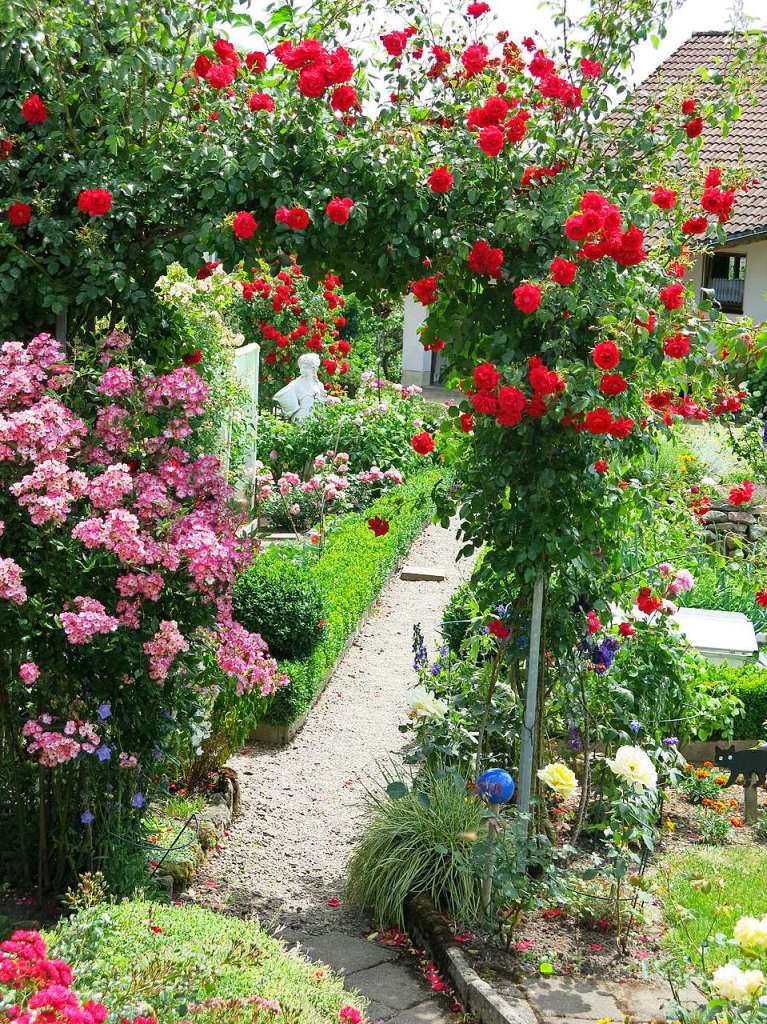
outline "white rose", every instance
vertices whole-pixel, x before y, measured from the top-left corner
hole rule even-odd
[[[712,990],[721,997],[735,1002],[743,1002],[760,992],[764,986],[765,978],[762,971],[755,969],[744,971],[732,962],[718,968],[712,976],[711,983]]]
[[[408,713],[408,717],[413,720],[426,719],[443,719],[447,711],[447,705],[421,686],[413,688],[411,703]]]
[[[744,950],[755,949],[767,949],[767,916],[757,919],[750,916],[743,916],[736,923],[733,930],[733,936]]]
[[[649,757],[641,747],[625,745],[619,748],[614,759],[607,759],[607,762],[613,773],[629,782],[637,789],[657,789],[657,772]]]

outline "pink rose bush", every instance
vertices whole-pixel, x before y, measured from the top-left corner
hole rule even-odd
[[[128,365],[129,338],[114,331],[91,360],[69,365],[58,342],[43,333],[27,343],[9,342],[0,347],[0,614],[6,652],[1,696],[10,713],[3,719],[0,749],[23,765],[9,774],[14,801],[30,822],[37,819],[36,766],[55,775],[59,801],[47,814],[48,829],[41,861],[78,865],[119,809],[135,827],[167,755],[182,748],[194,720],[196,732],[220,687],[230,684],[237,693],[267,697],[284,683],[264,642],[231,619],[231,591],[237,572],[255,557],[251,541],[239,537],[216,456],[199,452],[196,434],[208,397],[207,385],[192,366],[155,374],[142,364]],[[118,770],[130,766],[130,779]]]

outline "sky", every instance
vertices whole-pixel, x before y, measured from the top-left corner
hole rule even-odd
[[[667,24],[667,35],[657,50],[648,42],[641,47],[636,56],[635,79],[640,82],[695,31],[722,30],[728,27],[729,16],[733,1],[742,9],[744,14],[752,18],[751,26],[767,29],[767,0],[687,0]],[[539,9],[538,0],[489,0],[494,13],[507,25],[517,40],[529,34],[544,39],[554,34],[554,28],[546,12]],[[447,7],[454,9],[465,0],[433,0],[434,10]],[[265,0],[251,0],[250,11],[255,17],[261,15],[266,5]],[[588,0],[573,0],[571,6],[573,16],[579,9],[588,8]]]

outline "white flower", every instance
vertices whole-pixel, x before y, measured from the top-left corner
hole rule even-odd
[[[733,936],[744,950],[759,949],[767,949],[767,915],[759,919],[749,916],[743,916],[736,923],[733,930]]]
[[[712,990],[721,997],[735,1002],[742,1002],[759,993],[764,986],[765,977],[761,970],[754,969],[744,971],[732,962],[718,968],[712,976],[711,983]]]
[[[417,686],[412,691],[412,699],[408,713],[408,717],[413,720],[426,719],[443,719],[447,711],[447,705],[432,694],[423,687]]]
[[[649,757],[641,747],[625,745],[618,749],[614,759],[607,758],[607,762],[613,773],[629,782],[637,789],[655,789],[657,785],[657,772]]]
[[[577,780],[573,771],[562,762],[554,762],[537,771],[537,777],[559,795],[566,799],[572,795],[578,788]]]

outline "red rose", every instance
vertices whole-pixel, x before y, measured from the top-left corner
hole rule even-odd
[[[21,227],[25,226],[30,222],[32,214],[32,210],[30,205],[23,202],[16,202],[7,207],[7,217],[11,226],[16,227]]]
[[[608,463],[606,459],[600,458],[594,465],[595,472],[601,475],[607,471],[608,467]]]
[[[408,37],[404,32],[394,31],[380,37],[388,54],[393,57],[398,57],[403,53],[407,44]]]
[[[487,46],[483,44],[478,43],[468,46],[461,56],[461,61],[465,69],[468,76],[472,77],[482,72],[487,65],[489,53]]]
[[[594,435],[599,435],[608,433],[613,422],[610,411],[604,407],[599,407],[586,413],[584,420],[584,426],[586,430]]]
[[[196,349],[191,352],[182,355],[182,361],[184,365],[191,366],[199,364],[202,359],[202,349]]]
[[[37,124],[42,123],[48,119],[48,110],[38,93],[33,93],[22,103],[22,114],[25,120],[29,124]]]
[[[541,301],[541,289],[536,285],[525,282],[515,288],[513,292],[514,304],[522,313],[528,315],[534,312],[539,308]]]
[[[673,335],[665,338],[663,344],[663,350],[666,355],[672,358],[682,358],[688,355],[690,348],[690,340],[688,336],[681,333],[677,333]]]
[[[461,431],[465,433],[469,433],[473,431],[474,427],[474,419],[470,414],[464,413],[459,418],[459,423]]]
[[[717,186],[707,186],[704,190],[701,200],[701,206],[709,213],[715,214],[721,223],[725,223],[730,217],[735,201],[736,193],[735,189],[722,190]]]
[[[682,226],[682,230],[684,233],[697,235],[701,234],[705,234],[709,223],[705,217],[693,217],[686,220]]]
[[[432,275],[410,283],[410,290],[421,305],[428,306],[435,303],[438,299],[437,284],[437,277]]]
[[[481,128],[479,135],[479,147],[489,157],[494,158],[498,156],[503,149],[505,138],[503,130],[500,127],[493,125]]]
[[[738,506],[749,503],[753,497],[755,490],[754,484],[749,480],[744,480],[742,484],[734,487],[730,489],[728,498],[731,504]]]
[[[702,117],[697,116],[686,123],[684,127],[686,133],[689,138],[696,138],[703,132],[704,124]]]
[[[550,264],[550,270],[553,280],[561,286],[568,286],[574,282],[577,272],[577,265],[573,262],[557,256]]]
[[[327,88],[327,81],[324,73],[322,69],[318,67],[305,67],[300,72],[297,83],[299,91],[305,96],[309,98],[318,98],[322,96]]]
[[[504,386],[499,389],[498,396],[499,410],[495,420],[500,426],[511,427],[516,426],[521,422],[527,403],[526,397],[522,391],[512,386]]]
[[[235,67],[239,66],[240,61],[235,48],[233,44],[227,40],[219,38],[213,43],[213,48],[217,55],[223,63],[229,64]]]
[[[624,637],[629,638],[636,634],[636,629],[631,623],[627,622],[623,622],[619,624],[618,630],[620,635]]]
[[[479,18],[482,14],[487,13],[490,9],[489,4],[480,0],[474,0],[467,8],[467,15],[474,18]]]
[[[684,285],[680,283],[675,283],[660,289],[659,296],[661,301],[668,310],[674,310],[682,307],[684,303],[685,293]]]
[[[498,401],[495,395],[489,392],[484,391],[480,391],[471,395],[471,403],[476,413],[483,415],[495,415],[498,410]]]
[[[755,600],[757,604],[761,607],[767,607],[767,590],[763,590],[756,593]]]
[[[254,51],[247,54],[245,58],[246,66],[257,74],[261,73],[266,69],[267,59],[265,53],[258,51]]]
[[[592,360],[597,367],[603,370],[610,370],[615,368],[619,364],[621,356],[618,346],[612,340],[608,340],[597,343],[592,350]]]
[[[196,279],[200,280],[204,280],[212,276],[213,271],[217,267],[221,265],[221,261],[207,261],[204,265],[199,268],[196,273]]]
[[[325,370],[329,376],[333,376],[336,372],[338,365],[336,360],[328,358],[322,359],[322,365]]]
[[[705,188],[719,186],[721,183],[722,175],[721,168],[717,167],[712,167],[709,171],[705,179],[704,184]]]
[[[500,640],[504,640],[508,638],[510,634],[510,632],[499,619],[495,618],[490,621],[488,626],[489,632]]]
[[[488,392],[496,389],[501,378],[501,374],[492,363],[486,362],[475,367],[473,374],[473,378],[474,386],[480,390]]]
[[[235,236],[241,239],[250,239],[256,232],[258,225],[252,214],[248,211],[240,211],[234,215],[232,223],[232,229]]]
[[[204,76],[213,89],[220,90],[233,84],[236,77],[236,69],[232,64],[226,63],[211,64]]]
[[[556,68],[555,64],[551,59],[547,58],[544,52],[539,49],[535,53],[528,66],[531,75],[538,78],[544,78],[553,74]]]
[[[640,611],[647,615],[651,615],[661,607],[662,602],[660,598],[652,594],[649,587],[644,587],[639,590],[636,603]]]
[[[82,190],[78,198],[78,207],[81,212],[86,213],[92,217],[105,215],[110,211],[112,204],[112,197],[109,191],[102,189],[87,189]]]
[[[453,186],[454,181],[454,177],[446,165],[441,165],[433,170],[428,179],[429,186],[432,192],[439,194],[444,194],[449,192]]]
[[[498,279],[501,275],[501,269],[504,259],[504,253],[501,248],[491,247],[487,241],[481,239],[474,243],[468,255],[467,260],[470,269],[477,274],[486,275]]]
[[[254,112],[262,111],[266,111],[270,113],[274,112],[275,108],[275,102],[269,94],[262,92],[253,92],[248,101],[249,109]]]
[[[201,78],[205,76],[210,68],[212,63],[208,56],[202,53],[200,53],[197,57],[193,66],[196,75]]]
[[[616,439],[624,439],[632,434],[634,426],[634,420],[627,418],[621,417],[614,420],[609,429],[610,436]]]
[[[652,202],[661,209],[668,210],[672,209],[676,205],[677,196],[676,192],[658,185],[655,190],[652,197]]]
[[[340,112],[347,113],[352,110],[360,107],[358,95],[355,88],[347,85],[343,85],[336,88],[331,95],[330,104],[333,109]]]
[[[435,447],[434,440],[428,432],[424,431],[412,437],[411,444],[414,450],[421,455],[426,455],[433,451]]]
[[[8,160],[11,151],[13,147],[13,144],[11,140],[7,138],[2,138],[0,141],[0,159],[4,161]]]
[[[527,128],[526,124],[529,119],[529,115],[526,110],[521,110],[509,120],[506,126],[506,136],[509,142],[514,143],[518,143],[525,137]]]
[[[581,58],[580,63],[581,72],[586,77],[600,77],[604,71],[603,64],[599,61],[593,60],[586,58]]]
[[[385,535],[389,532],[390,527],[390,523],[386,520],[378,516],[375,516],[368,519],[368,526],[377,538]]]
[[[691,98],[687,98],[683,100],[681,106],[681,110],[684,115],[689,115],[693,113],[695,109],[695,100]]]
[[[627,390],[627,381],[619,374],[604,374],[599,385],[601,393],[607,396],[615,396],[622,393]]]
[[[327,203],[326,212],[330,220],[339,225],[345,225],[349,219],[350,212],[354,205],[354,201],[348,197],[343,198],[336,197]]]

